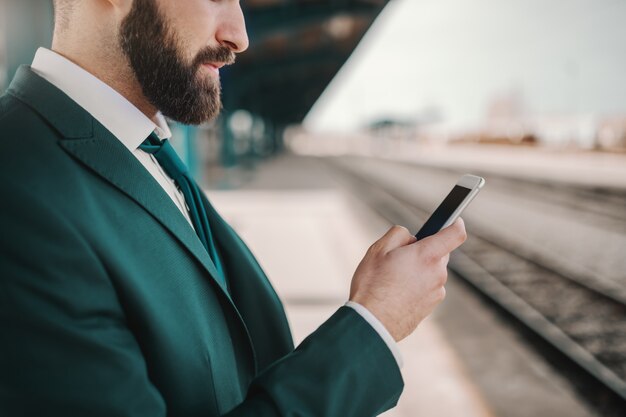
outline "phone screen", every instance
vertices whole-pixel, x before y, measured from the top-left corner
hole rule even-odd
[[[435,234],[440,230],[450,217],[463,201],[470,193],[471,189],[456,185],[431,216],[417,233],[415,237],[419,240]]]

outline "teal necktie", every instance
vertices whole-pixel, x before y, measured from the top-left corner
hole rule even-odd
[[[218,272],[218,278],[226,289],[226,281],[222,266],[218,256],[214,241],[210,230],[207,212],[201,197],[202,192],[195,181],[190,175],[186,166],[176,153],[174,149],[167,139],[161,141],[154,132],[138,147],[142,150],[153,155],[167,174],[175,181],[183,194],[189,209],[190,218],[197,234],[201,242],[209,254]]]

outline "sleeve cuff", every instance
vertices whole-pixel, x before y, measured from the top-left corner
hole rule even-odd
[[[368,309],[361,305],[351,301],[347,301],[344,306],[352,308],[364,318],[380,336],[389,348],[397,363],[399,368],[403,368],[403,357],[396,342],[385,327]]]

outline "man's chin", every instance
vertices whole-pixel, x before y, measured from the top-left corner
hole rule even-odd
[[[169,119],[186,125],[195,125],[195,126],[211,122],[217,119],[221,112],[221,106],[215,109],[207,109],[206,107],[198,108],[192,108],[185,111],[178,111],[174,112],[162,111],[163,115]],[[214,107],[217,103],[212,103],[209,107]]]

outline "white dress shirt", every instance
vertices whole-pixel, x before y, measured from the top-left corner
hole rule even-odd
[[[31,67],[34,72],[58,88],[89,113],[118,139],[139,161],[157,181],[179,209],[188,222],[193,227],[183,195],[173,180],[165,173],[154,156],[140,149],[139,145],[153,132],[161,139],[171,138],[171,132],[164,117],[158,112],[154,121],[149,118],[119,93],[92,74],[55,52],[45,48],[38,48]],[[402,367],[402,358],[396,343],[384,326],[371,312],[361,305],[353,302],[348,302],[344,305],[352,308],[364,318],[382,338],[390,349],[400,367]]]

